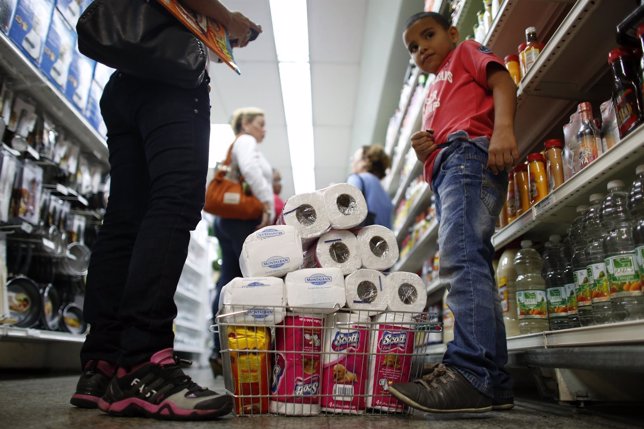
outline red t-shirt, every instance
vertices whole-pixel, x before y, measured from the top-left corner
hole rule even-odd
[[[487,65],[493,62],[504,66],[502,60],[495,55],[486,47],[472,40],[468,40],[461,43],[447,55],[429,88],[423,111],[423,130],[434,129],[435,144],[443,144],[447,142],[447,137],[454,132],[461,130],[466,132],[470,138],[485,136],[491,138],[494,121],[494,103],[491,91],[487,83]],[[426,181],[430,183],[434,162],[440,150],[435,150],[425,162],[424,169],[424,176]]]

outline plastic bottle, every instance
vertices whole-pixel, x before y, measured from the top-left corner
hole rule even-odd
[[[566,264],[561,243],[561,237],[558,235],[551,235],[542,254],[543,262],[542,275],[545,281],[546,287],[546,294],[548,309],[549,330],[557,330],[569,328],[568,294],[566,276]]]
[[[631,293],[632,297],[640,302],[640,306],[638,318],[644,318],[644,224],[644,164],[636,166],[636,177],[631,186],[629,193],[628,207],[633,219],[633,237],[636,248],[635,249],[640,279],[639,290],[631,284]],[[626,316],[631,318],[631,315]]]
[[[530,197],[530,192],[527,163],[522,162],[517,165],[514,170],[514,174],[515,194],[517,203],[516,212],[517,217],[529,210],[531,206]]]
[[[593,118],[592,107],[589,102],[583,102],[578,104],[578,110],[580,117],[580,125],[577,133],[576,152],[572,155],[576,158],[573,161],[576,172],[584,168],[597,158],[601,153],[601,135],[595,124]]]
[[[527,71],[526,66],[526,59],[525,52],[526,44],[527,43],[523,42],[519,45],[518,46],[517,50],[519,57],[520,69],[522,78],[526,76]]]
[[[507,69],[515,84],[519,87],[522,76],[521,73],[521,67],[520,63],[519,56],[515,54],[511,54],[504,57],[504,62]]]
[[[563,142],[559,139],[550,139],[545,141],[546,165],[546,169],[548,173],[549,187],[550,193],[563,184],[565,179],[564,176],[563,147]]]
[[[639,77],[638,75],[640,86],[640,96],[643,101],[644,99],[644,56],[640,57]],[[640,23],[636,29],[636,34],[640,41],[641,46],[644,52],[644,23]]]
[[[603,194],[592,194],[590,197],[590,207],[586,215],[584,222],[584,233],[586,236],[587,244],[585,250],[588,276],[592,283],[592,296],[593,320],[595,324],[603,324],[613,321],[612,312],[612,307],[610,299],[610,290],[605,262],[605,255],[603,247],[603,230],[601,220],[601,206],[604,196]]]
[[[570,227],[569,234],[571,243],[573,250],[573,255],[571,261],[571,267],[575,282],[577,302],[577,310],[580,326],[588,326],[593,324],[592,307],[592,284],[586,268],[587,265],[584,251],[586,244],[584,225],[585,215],[589,208],[587,205],[581,205],[576,208],[577,216]]]
[[[642,122],[642,107],[640,103],[640,90],[639,86],[636,82],[627,72],[625,61],[627,56],[631,53],[622,48],[615,48],[610,51],[608,57],[608,62],[611,66],[613,77],[612,100],[614,107],[617,120],[620,138],[624,137]]]
[[[534,27],[529,27],[525,29],[526,42],[526,46],[523,52],[525,59],[525,68],[527,72],[537,60],[540,53],[544,47],[543,43],[538,40],[536,28]]]
[[[543,263],[542,259],[538,252],[532,247],[532,241],[524,239],[521,243],[521,248],[517,253],[514,260],[515,268],[517,272],[517,277],[515,282],[517,307],[519,323],[519,327],[521,334],[537,333],[548,330],[548,317],[545,282],[541,274]]]
[[[506,202],[504,207],[506,211],[507,215],[508,224],[512,222],[517,216],[517,206],[515,190],[515,174],[514,169],[508,174],[508,182],[507,195]]]
[[[503,312],[503,318],[507,337],[515,336],[520,334],[518,317],[517,313],[516,290],[515,284],[516,276],[516,271],[514,265],[514,259],[517,252],[517,248],[507,247],[502,253],[500,257],[496,272],[497,283]]]
[[[540,153],[531,153],[527,156],[528,162],[528,172],[530,188],[530,203],[533,205],[547,197],[549,191],[548,186],[548,180],[545,167],[545,157]]]
[[[608,193],[602,202],[601,211],[601,219],[605,234],[603,244],[609,284],[610,299],[613,313],[613,320],[617,321],[637,319],[641,317],[642,307],[641,285],[636,252],[636,246],[633,234],[633,220],[628,207],[629,195],[622,180],[613,180],[608,183]]]

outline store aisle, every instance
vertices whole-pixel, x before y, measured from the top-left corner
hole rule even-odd
[[[251,427],[261,427],[265,429],[298,429],[305,427],[312,429],[324,429],[339,425],[360,429],[380,428],[388,423],[400,429],[428,427],[433,429],[454,428],[472,429],[497,428],[516,428],[527,427],[531,429],[576,428],[592,429],[617,428],[643,428],[644,424],[637,424],[638,420],[630,419],[626,422],[607,415],[598,416],[573,408],[521,400],[511,412],[498,412],[476,415],[352,416],[325,416],[304,418],[269,416],[242,418],[230,416],[214,422],[170,422],[139,418],[113,418],[94,410],[83,410],[72,407],[68,402],[70,394],[75,386],[76,376],[71,375],[31,374],[26,373],[17,375],[5,371],[0,374],[0,427],[25,429],[36,428],[101,429],[136,428],[206,428],[247,429]],[[223,380],[219,377],[213,385],[209,369],[188,371],[197,382],[219,389],[223,389]]]

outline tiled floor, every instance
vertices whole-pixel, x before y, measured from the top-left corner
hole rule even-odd
[[[68,400],[75,386],[77,376],[68,374],[60,375],[48,373],[13,373],[0,371],[0,429],[57,428],[81,429],[170,428],[188,427],[192,429],[205,428],[248,429],[252,428],[273,429],[321,429],[332,428],[372,429],[387,427],[402,429],[416,428],[449,429],[509,428],[550,429],[578,428],[589,429],[620,428],[644,428],[644,414],[634,417],[640,411],[629,406],[626,412],[630,414],[626,419],[624,412],[602,409],[602,414],[569,406],[563,406],[537,401],[519,400],[514,410],[507,412],[495,412],[473,415],[423,415],[401,416],[385,415],[296,417],[267,416],[249,417],[228,416],[217,421],[203,422],[173,422],[136,418],[117,418],[108,416],[98,411],[77,409],[68,404]],[[187,371],[198,383],[223,390],[223,381],[221,377],[213,381],[209,369]]]

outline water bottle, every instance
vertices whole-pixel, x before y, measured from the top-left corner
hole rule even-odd
[[[542,259],[538,252],[532,247],[532,241],[524,239],[521,243],[521,248],[517,253],[514,260],[515,269],[517,273],[515,285],[516,289],[516,296],[519,324],[520,334],[538,333],[549,329],[548,316],[545,282],[541,274],[543,263]]]
[[[603,229],[601,221],[601,205],[605,195],[597,193],[590,196],[590,206],[584,220],[584,231],[587,241],[585,252],[587,266],[588,276],[592,284],[592,298],[593,318],[594,324],[604,324],[612,321],[612,307],[610,299],[610,290],[605,262],[605,256],[603,246]]]
[[[520,334],[518,317],[517,312],[516,289],[516,272],[514,264],[514,259],[518,249],[510,247],[507,247],[501,254],[496,271],[496,275],[498,287],[498,291],[500,296],[503,313],[503,318],[507,337],[515,336]]]
[[[630,292],[630,298],[639,301],[639,309],[633,308],[626,317],[630,319],[637,318],[644,318],[644,221],[644,164],[636,166],[636,177],[630,188],[628,205],[629,211],[632,217],[633,231],[633,238],[635,246],[636,259],[638,267],[639,280],[639,288],[633,283],[631,283]]]
[[[577,305],[577,314],[580,326],[588,326],[593,324],[592,305],[592,285],[588,275],[586,259],[584,251],[586,244],[584,225],[584,220],[589,207],[585,205],[581,205],[576,208],[577,216],[570,228],[569,233],[570,238],[573,249],[573,255],[571,261],[571,267],[575,282]]]
[[[574,291],[574,283],[571,290],[567,290],[569,282],[567,276],[568,270],[560,235],[551,235],[542,254],[543,262],[542,275],[545,281],[549,326],[550,330],[556,330],[565,329],[571,327],[569,315],[569,294],[572,293],[576,304],[576,299]]]

